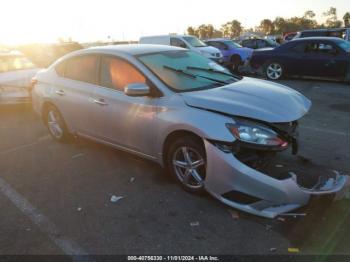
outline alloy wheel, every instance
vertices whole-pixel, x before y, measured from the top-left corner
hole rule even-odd
[[[180,147],[174,152],[172,161],[174,170],[176,175],[181,182],[187,187],[193,189],[198,189],[203,187],[205,176],[205,160],[197,150],[191,147],[187,146]]]
[[[275,80],[279,79],[282,75],[283,71],[282,66],[278,63],[272,63],[268,65],[267,70],[267,75],[269,79]]]
[[[61,123],[60,116],[54,110],[50,110],[48,113],[47,122],[50,132],[54,137],[58,139],[62,138],[63,134],[63,126],[62,128]]]

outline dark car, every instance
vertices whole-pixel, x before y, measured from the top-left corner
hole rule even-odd
[[[276,80],[286,76],[294,76],[346,80],[350,80],[350,42],[341,39],[329,37],[316,37],[312,38],[306,38],[294,40],[273,49],[255,50],[249,63],[251,70],[256,73],[263,75],[272,80]]]
[[[278,43],[274,41],[269,39],[253,38],[251,39],[245,39],[240,42],[241,46],[248,48],[255,49],[267,48],[272,47],[276,47],[280,45]]]
[[[334,28],[330,29],[318,29],[306,30],[298,32],[294,38],[294,39],[310,37],[336,37],[341,38],[345,40],[350,41],[350,28]]]

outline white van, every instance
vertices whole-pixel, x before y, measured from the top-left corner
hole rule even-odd
[[[146,36],[139,39],[139,44],[148,44],[169,45],[184,48],[194,51],[201,54],[206,57],[215,61],[216,62],[221,63],[223,62],[223,58],[222,54],[219,49],[211,46],[208,46],[203,42],[194,36],[186,35],[164,35],[160,36]]]

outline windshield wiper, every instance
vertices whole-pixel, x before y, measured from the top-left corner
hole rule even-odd
[[[179,73],[180,73],[187,76],[195,79],[199,77],[202,78],[215,82],[222,84],[227,84],[227,82],[220,80],[204,76],[188,73],[181,69],[178,69],[171,67],[165,65],[164,67],[163,65],[163,68]]]
[[[187,73],[183,70],[182,69],[178,69],[164,65],[163,68],[179,73],[194,79],[196,79],[196,76],[192,74],[188,73]]]
[[[212,72],[228,76],[235,78],[241,79],[242,78],[238,76],[230,73],[222,72],[223,71],[216,70],[212,68],[205,68],[192,66],[188,66],[187,69],[192,69],[204,71]]]

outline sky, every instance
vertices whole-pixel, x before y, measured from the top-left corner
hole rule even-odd
[[[221,25],[228,21],[235,19],[239,20],[245,28],[257,26],[263,18],[273,19],[277,16],[287,17],[296,16],[302,16],[306,10],[312,10],[316,13],[318,22],[325,21],[321,14],[332,6],[338,9],[338,19],[342,18],[345,12],[350,11],[350,0],[221,0],[217,1],[207,0],[109,0],[2,0],[0,5],[2,10],[0,18],[0,44],[19,44],[39,42],[49,43],[56,42],[58,37],[71,38],[76,41],[85,42],[91,41],[124,40],[138,40],[140,36],[175,33],[183,34],[188,26],[197,26],[204,23],[210,23],[219,29]]]

